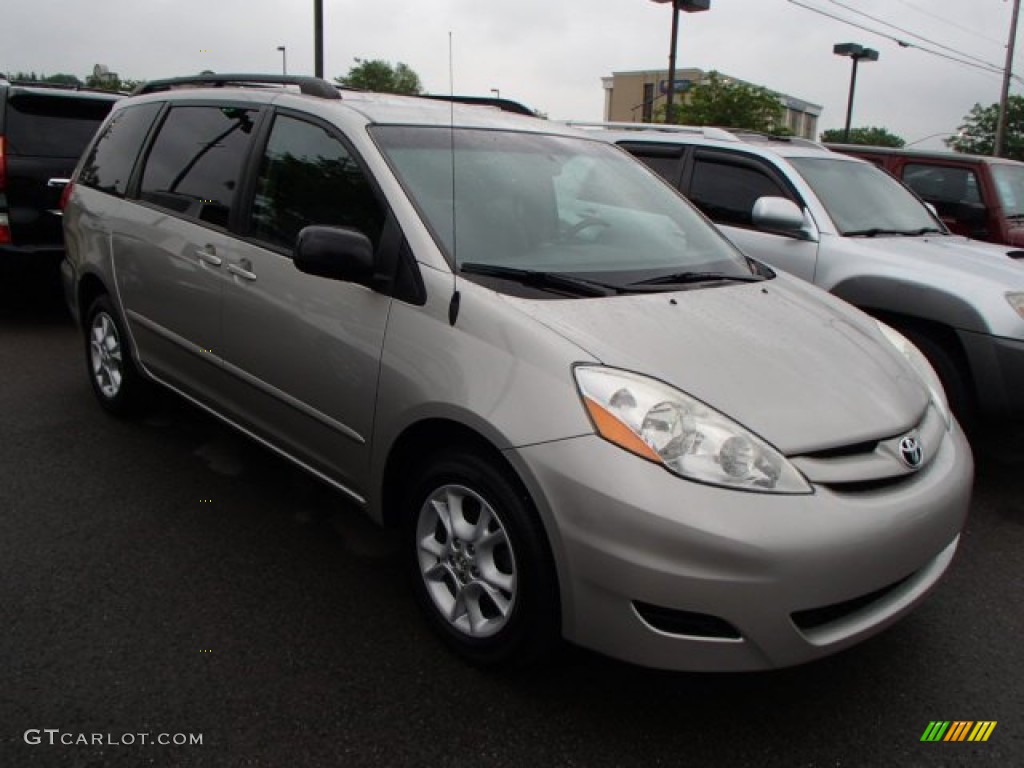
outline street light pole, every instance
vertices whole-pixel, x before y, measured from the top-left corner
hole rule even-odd
[[[843,139],[843,143],[848,143],[850,132],[858,66],[861,60],[870,62],[878,60],[879,54],[877,50],[867,48],[855,43],[834,44],[833,52],[837,55],[850,57],[852,61],[852,68],[848,99],[848,104]]]
[[[278,46],[277,50],[281,52],[282,56],[282,69],[283,75],[287,75],[286,46]]]
[[[1020,0],[1014,0],[1009,39],[1007,47],[1007,54],[1003,76],[1000,104],[993,150],[993,156],[1002,156],[1005,143],[1009,91],[1015,45],[1015,41],[1020,8]]]
[[[494,94],[496,99],[500,99],[500,89],[494,88],[493,88],[489,91]]]
[[[673,97],[674,93],[677,49],[678,21],[680,10],[690,13],[710,10],[710,0],[651,0],[657,3],[662,4],[672,2],[672,16],[668,79],[666,86],[666,110],[665,123],[674,123],[674,117],[672,113]]]
[[[314,22],[315,52],[314,73],[316,77],[323,78],[323,0],[314,0]]]

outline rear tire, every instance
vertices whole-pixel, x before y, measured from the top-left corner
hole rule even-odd
[[[88,309],[85,325],[85,356],[89,380],[95,395],[103,408],[118,417],[135,416],[141,409],[147,385],[138,372],[126,342],[127,338],[117,314],[107,295],[101,295],[94,300]]]
[[[530,498],[507,469],[475,453],[455,451],[440,455],[420,471],[405,498],[403,549],[418,602],[431,625],[454,651],[473,663],[491,666],[524,666],[547,656],[560,639],[558,581],[546,537]]]

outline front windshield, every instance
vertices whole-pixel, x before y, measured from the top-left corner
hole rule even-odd
[[[1013,165],[1006,163],[992,163],[991,168],[998,196],[1006,217],[1019,217],[1024,216],[1024,165]]]
[[[942,231],[941,226],[925,205],[901,184],[885,172],[870,164],[822,157],[788,158],[791,163],[812,188],[842,235],[871,234],[919,234]]]
[[[519,132],[438,127],[375,126],[374,137],[452,266],[469,273],[470,267],[542,271],[597,279],[617,286],[655,276],[686,272],[711,273],[748,278],[754,273],[751,264],[690,206],[647,168],[610,144],[579,138]]]

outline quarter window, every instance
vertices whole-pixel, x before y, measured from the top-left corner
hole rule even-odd
[[[223,227],[227,227],[232,207],[235,203],[239,178],[248,149],[257,114],[256,110],[230,107],[186,106],[171,109],[156,138],[143,174],[140,192],[141,199],[185,216]]]
[[[122,109],[116,113],[103,129],[84,162],[78,181],[83,185],[123,197],[126,191],[135,161],[147,133],[156,115],[161,107],[160,103],[150,103]]]
[[[291,250],[301,229],[310,225],[324,225],[350,228],[362,232],[377,246],[383,226],[385,215],[366,176],[344,144],[319,126],[281,114],[276,118],[261,162],[250,224],[250,234],[263,241]]]
[[[690,188],[689,197],[696,206],[716,223],[748,227],[752,226],[752,209],[757,199],[766,196],[791,198],[777,182],[764,172],[748,166],[698,158],[695,164]]]

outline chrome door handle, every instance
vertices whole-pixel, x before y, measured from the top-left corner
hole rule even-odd
[[[256,280],[257,276],[252,270],[252,262],[246,258],[242,258],[237,264],[229,263],[227,268],[230,273],[245,280],[252,281]]]
[[[70,178],[55,178],[57,177],[48,179],[47,183],[47,187],[52,188],[63,188],[67,186],[70,182]]]
[[[199,249],[197,253],[200,262],[213,266],[221,266],[223,261],[216,253],[216,248],[211,244],[207,244]]]

